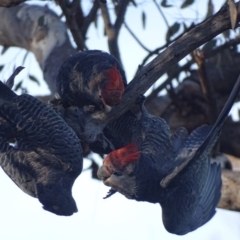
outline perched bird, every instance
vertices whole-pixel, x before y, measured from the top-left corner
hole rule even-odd
[[[63,63],[59,69],[56,80],[57,86],[57,91],[62,101],[63,107],[68,107],[74,105],[80,107],[89,106],[93,106],[97,109],[102,109],[109,111],[112,106],[119,104],[127,83],[126,80],[125,74],[119,62],[111,55],[105,52],[97,50],[90,50],[88,51],[80,52],[70,57]]]
[[[42,204],[44,209],[58,215],[69,216],[78,211],[75,201],[72,196],[72,187],[76,178],[81,174],[83,161],[81,146],[79,140],[73,131],[53,109],[31,96],[26,94],[18,96],[0,81],[0,115],[3,119],[17,130],[13,134],[16,140],[14,145],[8,143],[8,137],[0,126],[0,164],[5,172],[21,190],[33,197],[36,197]]]
[[[170,133],[170,129],[166,122],[161,118],[152,116],[146,110],[142,104],[142,114],[139,122],[136,126],[133,132],[131,143],[124,147],[112,152],[104,159],[103,164],[98,171],[98,177],[103,180],[104,184],[111,187],[107,198],[116,192],[116,191],[131,199],[153,203],[159,203],[162,208],[162,217],[163,223],[167,231],[179,235],[184,235],[200,227],[212,218],[215,213],[215,208],[219,201],[221,194],[221,170],[218,164],[210,162],[210,152],[220,135],[222,126],[237,96],[240,86],[240,77],[239,77],[228,100],[213,127],[205,125],[198,128],[188,135],[187,130],[181,126],[172,136]]]

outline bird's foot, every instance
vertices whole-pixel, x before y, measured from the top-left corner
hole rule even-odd
[[[102,199],[106,199],[110,197],[116,193],[118,191],[116,191],[111,188],[108,192],[107,195]]]

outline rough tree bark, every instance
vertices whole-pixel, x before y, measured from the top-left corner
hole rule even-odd
[[[71,44],[67,32],[67,27],[52,10],[47,7],[36,6],[36,5],[19,4],[19,5],[9,8],[0,7],[0,15],[2,20],[0,22],[0,44],[6,47],[11,46],[16,46],[27,50],[33,52],[43,72],[44,79],[46,82],[52,94],[56,93],[56,86],[55,79],[57,72],[57,70],[64,60],[77,51]]]
[[[231,210],[240,211],[240,192],[239,188],[240,184],[240,172],[235,172],[227,170],[224,170],[222,173],[222,183],[223,181],[221,201],[219,202],[218,207]]]
[[[21,4],[8,9],[0,7],[0,15],[2,20],[0,22],[0,44],[4,46],[17,46],[33,52],[44,74],[44,78],[53,94],[56,92],[55,81],[56,72],[61,63],[70,55],[77,51],[72,47],[67,34],[67,29],[64,23],[60,21],[59,17],[48,8],[31,5]],[[225,5],[219,12],[195,27],[177,40],[160,54],[155,59],[145,66],[140,68],[134,79],[130,83],[127,88],[122,103],[114,108],[109,114],[105,113],[96,113],[92,115],[90,121],[87,122],[86,129],[98,126],[102,128],[110,121],[116,118],[133,106],[138,94],[146,92],[149,87],[175,64],[195,49],[224,31],[231,28],[228,5]],[[227,187],[232,184],[228,180],[239,174],[233,172],[227,173],[223,172],[223,202],[230,202],[225,196],[233,196],[230,201],[235,201],[235,195],[226,193],[230,188],[231,192],[236,191],[237,185],[233,188]],[[119,30],[121,25],[128,1],[122,1],[123,5],[119,16],[119,20],[115,22]],[[228,204],[221,203],[220,206],[236,210],[240,210],[239,205],[231,206]],[[229,130],[224,130],[221,139],[225,139],[228,136]],[[171,104],[172,99],[165,99],[165,108]],[[174,128],[169,115],[169,120],[170,126]],[[101,3],[101,9],[104,13],[104,7]],[[179,122],[186,126],[186,122]],[[190,129],[198,126],[192,125]],[[106,24],[109,19],[105,18]],[[237,3],[237,10],[240,3]],[[165,112],[165,118],[168,118]],[[240,14],[238,12],[238,20]],[[228,125],[233,127],[233,124]],[[237,154],[240,154],[238,150]]]

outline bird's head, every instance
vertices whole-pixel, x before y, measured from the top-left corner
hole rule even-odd
[[[98,79],[98,83],[99,97],[100,97],[103,104],[103,105],[114,106],[120,103],[125,89],[123,78],[116,66],[114,66],[111,68],[103,71],[99,74]]]
[[[55,183],[46,183],[48,184],[38,183],[37,186],[37,196],[39,200],[43,205],[43,209],[53,213],[57,215],[64,216],[70,216],[78,211],[76,203],[72,196],[71,189],[64,186],[64,184],[61,184],[57,182]]]
[[[104,184],[110,187],[114,190],[122,194],[128,198],[133,199],[136,193],[136,180],[134,172],[135,172],[135,168],[136,164],[140,158],[140,152],[136,143],[132,143],[122,148],[117,150],[116,150],[107,155],[103,162],[103,165],[99,169],[97,174],[98,174],[99,179],[103,180]]]

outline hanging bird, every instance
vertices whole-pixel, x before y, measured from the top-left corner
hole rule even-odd
[[[0,126],[0,164],[5,172],[19,188],[29,195],[37,198],[43,205],[44,209],[58,215],[69,216],[78,211],[75,201],[72,196],[72,187],[76,178],[81,174],[83,161],[81,146],[79,140],[73,131],[62,119],[56,112],[35,98],[26,94],[18,96],[0,81],[0,114],[3,119],[17,129],[14,136],[16,140],[15,145],[10,145],[5,134]]]
[[[79,139],[81,143],[83,150],[83,154],[86,155],[90,153],[90,149],[89,148],[83,140],[85,131],[84,128],[84,117],[86,114],[83,109],[79,108],[76,106],[71,106],[67,108],[64,108],[61,103],[60,99],[55,98],[47,103],[46,105],[50,107],[69,125],[75,133]],[[18,131],[16,127],[12,124],[8,122],[1,116],[1,111],[0,113],[0,131],[5,134],[4,135],[9,142],[12,142],[15,138],[15,137],[18,133]],[[24,67],[19,66],[15,69],[13,73],[5,83],[6,86],[10,89],[12,89],[14,82],[15,77]]]
[[[80,107],[89,106],[93,106],[97,109],[103,109],[107,111],[111,110],[111,107],[120,103],[126,84],[127,84],[125,74],[119,62],[111,55],[105,52],[97,50],[90,50],[88,51],[80,52],[68,58],[59,69],[56,80],[57,86],[57,91],[62,101],[63,106],[66,107],[74,105]]]
[[[161,118],[150,115],[143,106],[141,107],[142,113],[140,121],[136,126],[130,144],[107,155],[101,167],[98,171],[98,177],[103,180],[104,184],[111,187],[107,198],[116,192],[116,191],[131,199],[153,203],[160,203],[162,210],[162,217],[163,223],[167,231],[179,235],[184,235],[200,227],[212,218],[221,195],[221,171],[220,166],[215,163],[211,164],[209,155],[221,132],[222,126],[237,96],[240,86],[240,77],[239,77],[228,100],[213,127],[205,125],[198,128],[189,135],[184,127],[178,129],[172,136],[170,133],[170,129],[166,122]]]

